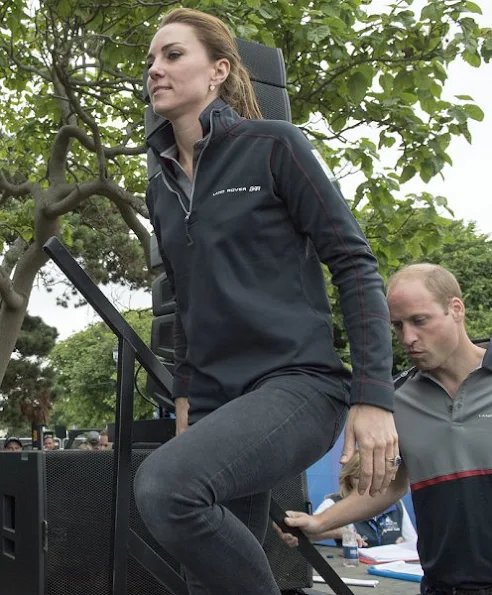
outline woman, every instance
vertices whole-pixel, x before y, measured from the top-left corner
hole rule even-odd
[[[358,536],[359,547],[372,547],[397,543],[407,541],[416,542],[417,535],[403,502],[401,500],[384,512],[371,519],[354,523]],[[357,489],[360,471],[360,459],[358,451],[343,467],[339,476],[340,491],[336,494],[328,494],[314,512],[315,515],[321,514],[336,502],[344,498]],[[341,546],[342,528],[326,532],[324,539],[333,539]]]
[[[163,168],[149,183],[146,202],[176,302],[174,399],[176,404],[177,436],[149,456],[140,467],[135,480],[136,501],[144,521],[156,540],[185,566],[190,593],[214,595],[280,594],[261,546],[267,528],[270,490],[284,478],[300,473],[330,449],[342,429],[349,401],[352,405],[347,424],[347,457],[359,442],[363,464],[360,490],[383,491],[395,475],[398,447],[392,414],[391,346],[387,308],[375,258],[317,152],[296,127],[288,123],[261,120],[254,93],[229,30],[219,19],[191,9],[177,9],[166,15],[151,43],[148,58],[148,89],[154,111],[170,122],[148,138]],[[334,351],[331,318],[320,261],[327,263],[340,293],[352,351],[353,379]]]

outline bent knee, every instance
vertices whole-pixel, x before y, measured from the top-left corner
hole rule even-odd
[[[157,523],[171,525],[182,522],[199,507],[198,498],[189,487],[189,480],[170,466],[156,465],[155,459],[152,455],[143,461],[136,473],[134,483],[134,490],[136,505],[144,521],[148,524]]]

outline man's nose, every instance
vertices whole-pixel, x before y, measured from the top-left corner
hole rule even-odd
[[[410,346],[414,343],[416,342],[417,338],[415,330],[412,326],[413,325],[403,325],[402,334],[402,341],[405,346]]]

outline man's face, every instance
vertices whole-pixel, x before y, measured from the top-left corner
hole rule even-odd
[[[450,300],[447,310],[437,301],[421,280],[417,279],[399,279],[391,286],[388,295],[388,302],[391,320],[397,337],[416,367],[423,370],[432,370],[443,366],[458,347],[462,322],[463,308],[462,302],[457,297]]]
[[[99,439],[98,445],[98,449],[103,450],[104,450],[108,449],[110,445],[109,444],[108,436],[106,435],[101,435]]]
[[[5,450],[14,451],[20,451],[22,450],[22,446],[16,441],[11,441],[6,445]]]
[[[44,449],[49,450],[55,449],[54,448],[54,442],[52,438],[50,437],[48,437],[44,439]]]

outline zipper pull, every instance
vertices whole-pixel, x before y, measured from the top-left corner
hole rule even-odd
[[[189,232],[189,226],[188,224],[191,213],[187,213],[184,219],[185,233],[186,238],[187,242],[187,245],[190,246],[194,244],[193,240]]]

